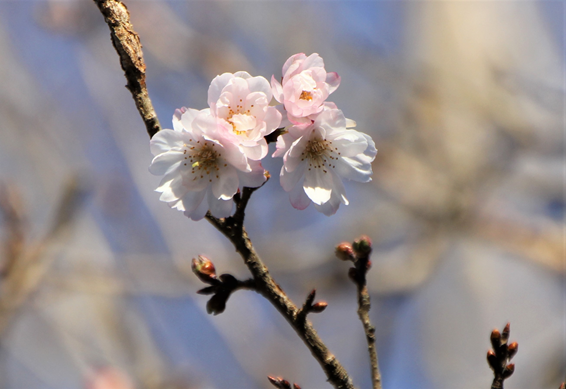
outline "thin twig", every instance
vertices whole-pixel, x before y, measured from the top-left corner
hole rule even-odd
[[[150,137],[161,130],[160,124],[148,94],[146,86],[145,75],[146,67],[144,62],[141,43],[138,34],[135,32],[131,23],[129,13],[125,5],[120,0],[94,0],[104,17],[105,21],[108,25],[110,29],[112,43],[118,54],[120,59],[121,66],[124,71],[127,82],[126,86],[130,91]]]
[[[291,325],[307,346],[326,374],[330,383],[336,388],[345,389],[354,389],[353,383],[346,371],[322,341],[308,320],[297,320],[299,310],[290,300],[269,274],[268,270],[256,252],[243,226],[244,213],[248,200],[255,189],[244,188],[237,203],[237,209],[234,216],[224,219],[217,219],[208,212],[205,218],[228,238],[234,245],[252,274],[256,284],[257,291],[270,301]],[[128,83],[127,87],[131,92],[139,112],[145,124],[150,137],[160,130],[160,125],[148,95],[145,83],[145,66],[139,37],[135,32],[129,18],[129,14],[124,4],[118,0],[94,0],[104,17],[111,31],[112,42],[117,52]]]
[[[364,329],[369,352],[372,384],[372,389],[382,389],[381,376],[378,363],[375,334],[375,328],[371,323],[369,316],[369,312],[371,307],[370,297],[367,286],[366,274],[371,266],[370,256],[371,252],[371,243],[368,237],[364,236],[354,241],[354,252],[356,257],[355,264],[355,268],[350,268],[350,277],[355,283],[357,288],[358,308],[357,312]]]

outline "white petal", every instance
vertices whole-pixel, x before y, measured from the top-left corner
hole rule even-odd
[[[204,199],[204,195],[208,192],[207,191],[203,191],[203,199],[199,204],[197,208],[191,211],[186,211],[185,210],[184,215],[190,218],[195,221],[197,221],[203,219],[207,212],[209,207],[208,202]]]
[[[218,199],[210,190],[207,194],[207,198],[209,209],[212,215],[216,217],[221,218],[227,217],[231,215],[233,207],[233,201],[231,198],[228,200]]]
[[[248,172],[237,171],[239,179],[239,184],[240,188],[247,187],[253,188],[261,186],[266,180],[264,173],[266,172],[259,161],[249,161],[252,171]]]
[[[179,199],[185,195],[188,190],[183,184],[183,180],[181,176],[177,175],[173,180],[168,181],[156,189],[156,191],[161,192],[160,201],[168,202],[168,203]]]
[[[315,204],[322,204],[328,201],[331,197],[333,184],[332,175],[330,172],[325,173],[321,168],[314,168],[311,170],[306,170],[305,175],[304,188],[307,195]]]
[[[166,174],[174,169],[179,166],[184,155],[182,151],[172,150],[158,155],[153,159],[151,164],[149,168],[150,173],[156,175],[162,175]]]
[[[203,200],[206,193],[206,189],[201,191],[191,191],[185,194],[181,199],[174,207],[179,210],[187,212],[193,212],[200,205]]]
[[[168,151],[172,148],[177,147],[182,147],[184,143],[183,138],[183,134],[173,130],[168,129],[164,129],[155,134],[150,141],[150,150],[154,156],[155,156]]]
[[[320,212],[326,215],[327,216],[331,216],[335,214],[338,209],[341,202],[339,198],[333,196],[329,201],[323,204],[319,205],[315,204],[315,208]]]
[[[280,183],[283,188],[286,192],[290,192],[304,177],[305,172],[307,163],[303,163],[296,168],[291,172],[287,171],[283,165],[280,175]]]
[[[371,164],[367,163],[363,163],[354,158],[345,157],[338,160],[335,164],[336,168],[335,169],[337,173],[340,177],[355,181],[362,182],[367,182],[371,181],[372,170],[371,169]]]
[[[212,182],[212,193],[216,199],[220,199],[227,200],[232,198],[238,189],[239,183],[238,175],[235,168],[231,166],[223,167],[218,171],[218,178]]]
[[[310,137],[310,133],[308,133],[294,141],[290,147],[288,152],[284,155],[284,164],[287,171],[292,171],[298,166],[302,163],[307,162],[303,154],[305,150]]]

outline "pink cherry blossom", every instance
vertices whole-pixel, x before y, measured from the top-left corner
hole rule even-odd
[[[341,110],[326,107],[315,119],[311,124],[291,126],[288,132],[278,138],[276,150],[272,157],[283,157],[284,163],[280,175],[280,181],[284,191],[289,192],[291,204],[298,209],[304,209],[313,201],[317,210],[329,216],[335,213],[341,203],[348,204],[342,180],[344,178],[360,182],[370,182],[372,173],[371,164],[377,153],[374,143],[370,136],[352,129],[346,129],[347,124],[353,123],[345,118]]]
[[[277,101],[283,104],[289,116],[290,121],[297,124],[308,122],[305,118],[311,115],[320,113],[323,109],[323,104],[328,97],[340,85],[340,77],[334,72],[327,73],[324,67],[323,59],[316,53],[312,54],[308,57],[303,53],[292,55],[285,63],[282,70],[283,75],[281,84],[272,76],[271,84],[274,96]]]
[[[262,76],[253,77],[246,72],[241,71],[233,74],[225,73],[214,78],[208,90],[208,101],[212,115],[224,121],[229,131],[227,137],[239,143],[247,157],[253,160],[259,160],[267,155],[268,147],[264,137],[272,132],[280,125],[282,116],[275,107],[268,106],[272,99],[272,92],[268,81]]]
[[[211,115],[209,109],[200,111],[184,108],[176,111],[173,120],[173,130],[161,130],[150,140],[150,150],[155,156],[149,168],[152,174],[164,176],[156,191],[161,193],[160,200],[168,203],[171,207],[184,212],[186,216],[194,220],[202,220],[208,209],[215,217],[228,217],[232,212],[234,194],[242,187],[258,187],[265,182],[264,170],[259,161],[250,160],[239,145],[226,135],[228,129],[223,127],[224,123]]]

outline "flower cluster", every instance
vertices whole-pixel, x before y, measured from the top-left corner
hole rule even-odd
[[[342,178],[363,182],[371,181],[371,164],[377,152],[370,136],[352,129],[356,123],[345,118],[341,110],[325,99],[340,85],[340,78],[335,72],[327,73],[322,59],[317,53],[307,56],[301,53],[290,57],[284,64],[281,82],[272,77],[271,84],[263,77],[253,77],[246,72],[225,73],[214,78],[208,90],[208,109],[199,110],[183,108],[175,110],[172,130],[162,130],[151,139],[150,148],[154,156],[150,169],[151,174],[164,176],[156,191],[161,193],[160,199],[194,220],[202,219],[208,210],[214,217],[228,217],[233,211],[233,196],[244,187],[260,187],[266,180],[266,173],[260,162],[269,152],[265,137],[278,129],[285,129],[278,138],[273,157],[283,157],[280,181],[283,189],[289,193],[291,204],[298,209],[304,209],[313,201],[317,210],[327,215],[334,214],[341,203],[348,204]],[[275,106],[270,105],[273,99],[281,104]]]

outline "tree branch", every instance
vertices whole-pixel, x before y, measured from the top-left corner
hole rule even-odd
[[[131,93],[137,108],[144,122],[150,138],[156,133],[162,129],[148,94],[146,86],[145,75],[146,67],[144,62],[141,43],[138,34],[135,32],[131,23],[129,13],[125,5],[120,0],[94,0],[110,29],[112,43],[119,56],[121,66],[124,71],[127,82],[126,86]]]
[[[243,209],[242,212],[242,220],[235,220],[234,216],[224,219],[216,218],[207,212],[206,219],[228,238],[233,244],[251,273],[255,281],[256,291],[266,298],[284,317],[307,346],[324,371],[329,381],[335,388],[346,389],[354,389],[353,384],[348,374],[344,368],[321,340],[311,323],[298,313],[301,312],[273,279],[264,263],[255,251],[254,247],[243,226]]]

